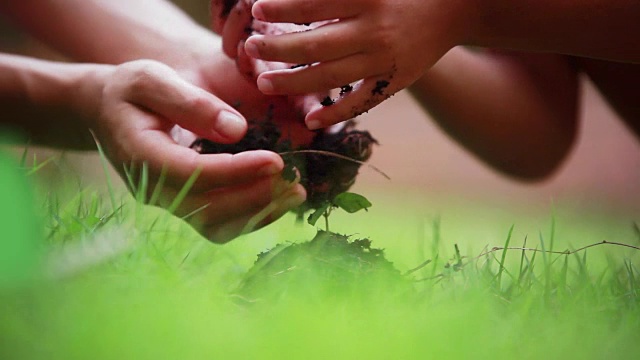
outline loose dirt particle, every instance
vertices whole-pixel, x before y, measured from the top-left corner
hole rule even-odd
[[[341,86],[339,95],[342,96],[346,94],[351,92],[353,89],[353,87],[349,84]]]
[[[331,97],[327,96],[320,102],[321,105],[325,107],[333,105],[335,102]]]
[[[376,86],[372,90],[371,94],[374,95],[384,95],[383,90],[390,84],[389,81],[383,80],[379,80],[376,82]]]

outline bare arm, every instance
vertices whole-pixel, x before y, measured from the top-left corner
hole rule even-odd
[[[245,52],[258,59],[299,64],[315,64],[304,68],[274,70],[261,74],[257,81],[262,91],[269,94],[293,94],[337,88],[345,84],[356,83],[351,92],[338,98],[330,108],[318,106],[307,114],[306,122],[311,128],[327,126],[368,110],[398,91],[409,86],[451,49],[460,45],[585,57],[640,64],[640,0],[358,0],[259,0],[241,0],[250,4],[251,15],[236,10],[232,11],[224,25],[225,37],[233,41],[239,37],[226,37],[227,32],[244,33],[245,25],[237,19],[250,19],[252,14],[257,20],[269,22],[309,23],[317,21],[337,20],[313,30],[274,36],[268,32],[250,37],[244,45]],[[233,49],[239,44],[227,44],[226,49]],[[221,5],[229,1],[214,0]]]
[[[477,156],[501,172],[523,179],[540,179],[551,173],[558,165],[569,151],[576,135],[577,117],[577,75],[566,56],[486,52],[475,52],[462,48],[454,48],[410,88],[416,99],[427,109],[446,132]]]
[[[581,71],[585,73],[599,90],[610,105],[635,133],[638,138],[640,135],[640,64],[620,63],[591,59],[581,58],[576,60]]]
[[[584,57],[605,59],[625,62],[640,63],[640,2],[636,0],[568,0],[564,1],[548,0],[476,0],[478,11],[466,39],[466,44],[495,48],[503,48],[526,51],[550,52]]]
[[[161,61],[173,67],[178,67],[192,60],[195,50],[201,50],[205,43],[216,41],[214,36],[198,25],[179,9],[166,0],[66,0],[62,1],[48,0],[0,0],[0,10],[23,29],[62,53],[78,61],[119,64],[126,61],[144,58]],[[200,46],[194,47],[194,42]]]
[[[85,79],[95,76],[107,71],[108,65],[72,65],[50,62],[4,54],[0,54],[0,106],[2,113],[0,124],[16,129],[26,135],[36,144],[82,150],[95,149],[95,144],[87,130],[90,126],[88,116],[81,108],[81,98],[77,95],[82,94],[96,99],[100,98],[99,90],[85,85]]]
[[[234,142],[246,132],[246,123],[239,112],[228,104],[237,101],[242,102],[245,116],[264,115],[274,100],[265,97],[237,71],[235,64],[220,53],[218,37],[193,22],[165,0],[30,0],[20,1],[0,0],[0,9],[31,33],[77,61],[121,64],[117,66],[103,65],[59,64],[3,55],[0,79],[0,103],[12,111],[11,123],[27,131],[40,142],[51,144],[54,133],[62,146],[73,146],[77,141],[75,135],[83,139],[76,147],[88,148],[88,128],[94,130],[112,164],[122,174],[123,166],[148,164],[149,190],[162,183],[159,205],[168,206],[193,172],[200,170],[198,179],[176,213],[182,216],[200,208],[197,216],[189,218],[189,222],[211,241],[226,242],[241,234],[252,223],[251,230],[267,225],[304,201],[305,191],[301,184],[285,182],[279,174],[284,165],[279,155],[266,151],[250,151],[235,155],[225,154],[202,155],[174,141],[171,131],[176,125],[216,142]],[[274,114],[286,113],[286,99],[279,99]],[[269,210],[265,218],[255,218],[263,210]]]

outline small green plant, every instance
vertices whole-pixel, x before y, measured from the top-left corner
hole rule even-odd
[[[359,194],[348,192],[344,192],[337,195],[331,200],[325,201],[307,217],[307,221],[311,226],[315,226],[320,217],[324,217],[325,221],[325,230],[329,233],[329,224],[328,219],[333,209],[339,208],[349,213],[354,213],[364,209],[366,212],[373,204],[365,197]]]

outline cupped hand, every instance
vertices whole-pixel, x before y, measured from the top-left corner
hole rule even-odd
[[[266,61],[310,65],[293,68],[282,68],[263,72],[257,78],[257,87],[266,94],[300,94],[321,92],[342,87],[341,93],[330,107],[317,105],[306,114],[306,124],[311,129],[323,127],[354,117],[372,108],[415,81],[453,46],[464,41],[465,27],[461,19],[459,1],[441,0],[268,0],[242,0],[230,11],[227,19],[216,23],[225,38],[225,52],[232,52],[232,45],[227,43],[242,38],[243,29],[238,24],[246,24],[248,19],[255,18],[253,23],[264,24],[258,33],[249,37],[243,45],[244,52],[253,58]],[[313,25],[304,31],[287,32],[269,31],[270,28],[282,28],[282,23]]]
[[[255,230],[273,221],[305,200],[305,191],[299,184],[286,182],[281,176],[283,161],[277,154],[266,151],[250,151],[235,155],[225,154],[202,155],[189,148],[187,143],[180,143],[175,134],[182,128],[187,135],[206,138],[213,141],[227,143],[239,140],[246,132],[246,123],[240,112],[209,92],[187,81],[171,68],[155,61],[141,60],[106,68],[94,75],[100,80],[91,79],[87,83],[99,85],[97,90],[80,92],[79,96],[88,95],[81,101],[89,117],[96,119],[91,126],[111,162],[125,178],[125,168],[141,168],[144,162],[148,170],[149,184],[147,198],[159,188],[158,204],[165,207],[169,206],[192,175],[198,173],[197,180],[176,211],[176,215],[181,216],[197,212],[185,219],[207,238],[215,242],[226,242],[245,232]],[[238,94],[238,101],[248,99]]]

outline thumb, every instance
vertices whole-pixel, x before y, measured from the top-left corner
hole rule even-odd
[[[172,69],[160,63],[148,61],[141,61],[134,65],[133,73],[126,77],[130,82],[125,95],[127,101],[136,105],[143,107],[169,121],[191,131],[201,137],[220,143],[232,143],[242,139],[247,129],[247,123],[243,116],[234,108],[212,94],[188,82],[181,77]]]

